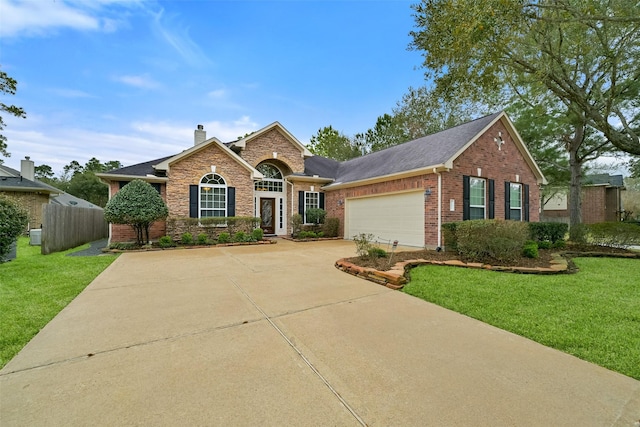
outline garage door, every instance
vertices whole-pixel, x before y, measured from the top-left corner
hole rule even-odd
[[[352,239],[356,235],[362,233],[372,234],[381,241],[391,241],[398,240],[400,245],[424,247],[424,191],[419,191],[346,200],[345,238]]]

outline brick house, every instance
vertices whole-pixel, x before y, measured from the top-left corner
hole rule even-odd
[[[28,217],[28,223],[27,230],[41,228],[43,220],[42,215],[42,206],[46,204],[58,204],[68,206],[101,209],[100,207],[89,202],[71,195],[61,190],[40,181],[35,176],[35,166],[33,161],[28,156],[21,161],[21,168],[19,171],[4,165],[0,165],[0,194],[13,200],[20,206],[27,211]]]
[[[207,139],[202,125],[194,132],[194,146],[178,154],[97,175],[110,185],[110,197],[132,179],[142,179],[154,185],[168,205],[170,217],[253,216],[261,218],[261,226],[267,235],[287,235],[291,233],[290,217],[297,212],[304,217],[307,209],[318,207],[327,210],[327,217],[339,217],[341,235],[348,239],[359,233],[373,233],[380,241],[397,240],[403,245],[434,248],[442,245],[441,223],[480,218],[500,218],[525,221],[538,221],[540,211],[540,186],[546,181],[506,114],[500,112],[428,136],[358,158],[343,162],[312,155],[306,147],[277,122],[236,141],[223,143],[216,138]],[[128,226],[111,225],[110,241],[130,241],[135,239]],[[155,223],[150,238],[156,239],[166,233],[166,223]]]
[[[582,193],[582,223],[589,224],[620,221],[624,212],[622,201],[622,193],[625,189],[622,175],[597,174],[583,176]],[[562,222],[569,223],[569,200],[567,188],[559,188],[555,194],[544,203],[541,216],[546,221]]]

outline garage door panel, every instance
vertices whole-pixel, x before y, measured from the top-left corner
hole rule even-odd
[[[389,241],[398,240],[400,245],[415,246],[420,247],[424,245],[424,200],[423,191],[416,192],[393,194],[354,199],[347,199],[345,229],[345,237],[351,239],[355,235],[362,233],[372,234],[382,241]]]

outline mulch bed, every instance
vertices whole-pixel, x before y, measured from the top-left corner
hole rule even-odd
[[[553,253],[565,253],[568,257],[587,256],[633,256],[640,257],[640,253],[635,252],[620,248],[590,245],[568,245],[563,249],[539,249],[539,254],[538,258],[534,258],[518,257],[513,263],[506,263],[495,260],[488,259],[482,260],[483,263],[491,265],[499,265],[507,267],[521,267],[534,268],[539,267],[544,268],[549,266]],[[367,267],[382,271],[387,271],[396,263],[409,260],[422,259],[433,261],[459,260],[465,262],[470,262],[470,260],[463,259],[456,252],[437,252],[433,250],[420,250],[416,251],[397,252],[385,258],[365,258],[355,257],[344,260],[361,267]]]

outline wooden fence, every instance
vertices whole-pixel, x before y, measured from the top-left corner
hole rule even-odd
[[[43,207],[43,225],[41,237],[41,253],[44,255],[65,250],[71,248],[90,242],[108,237],[108,224],[104,219],[104,213],[102,209],[88,208],[82,208],[52,204],[45,204]]]

